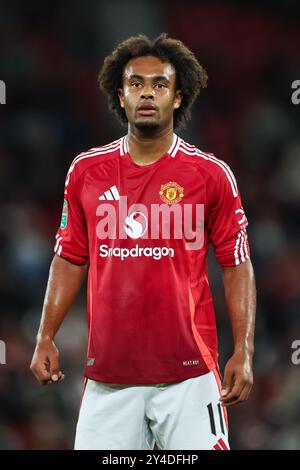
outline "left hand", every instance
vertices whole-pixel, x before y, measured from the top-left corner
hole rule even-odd
[[[242,353],[234,353],[225,366],[224,375],[222,385],[222,392],[220,402],[222,406],[230,406],[247,400],[251,390],[253,383],[252,358],[244,352]]]

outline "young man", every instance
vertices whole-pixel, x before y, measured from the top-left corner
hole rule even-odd
[[[56,237],[55,254],[51,267],[41,322],[31,368],[41,384],[58,382],[65,377],[59,367],[58,351],[54,343],[54,338],[82,283],[89,263],[88,294],[88,321],[89,333],[84,390],[76,433],[75,449],[152,449],[155,441],[160,449],[206,449],[225,450],[229,448],[226,407],[247,400],[253,381],[252,367],[255,308],[255,282],[249,254],[246,230],[247,222],[234,176],[226,163],[184,141],[173,132],[188,121],[192,104],[202,88],[206,86],[207,75],[191,51],[180,42],[163,34],[153,41],[144,36],[132,37],[121,43],[105,61],[99,77],[99,84],[108,96],[110,107],[128,127],[127,135],[105,146],[93,148],[79,155],[73,160],[66,178],[62,221]],[[210,242],[222,269],[227,306],[231,319],[234,343],[234,351],[225,368],[222,384],[218,363],[217,337],[214,310],[207,276],[206,255]]]

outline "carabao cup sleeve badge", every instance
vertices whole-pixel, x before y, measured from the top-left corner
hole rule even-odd
[[[61,220],[60,228],[63,229],[65,229],[67,225],[68,217],[68,204],[66,200],[64,200],[63,207],[62,215]]]

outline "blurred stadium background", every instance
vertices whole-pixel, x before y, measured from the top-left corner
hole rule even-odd
[[[119,41],[140,32],[153,37],[163,31],[184,41],[195,53],[208,72],[209,80],[208,88],[195,105],[192,123],[181,134],[183,138],[227,161],[236,175],[249,221],[249,236],[258,289],[255,367],[255,382],[249,402],[230,408],[231,444],[233,449],[300,449],[300,367],[291,363],[291,343],[300,337],[300,131],[299,121],[300,107],[291,102],[291,83],[300,77],[300,2],[288,0],[230,1],[180,1],[128,0],[96,1],[11,1],[0,4],[0,77],[7,85],[7,104],[0,107],[0,310],[0,337],[7,345],[7,365],[0,365],[0,449],[72,449],[83,379],[82,375],[86,349],[86,321],[84,288],[56,339],[61,352],[61,365],[67,380],[57,386],[40,387],[29,370],[54,243],[54,237],[61,218],[64,178],[69,165],[75,155],[93,146],[105,144],[126,133],[108,113],[105,100],[97,90],[96,77],[103,59]],[[217,315],[221,367],[232,352],[230,324],[225,310],[220,270],[212,258],[210,270]]]

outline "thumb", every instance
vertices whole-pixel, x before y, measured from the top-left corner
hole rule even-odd
[[[222,382],[222,386],[221,395],[222,397],[226,396],[229,392],[231,388],[233,381],[233,370],[230,368],[225,368],[223,381]]]

